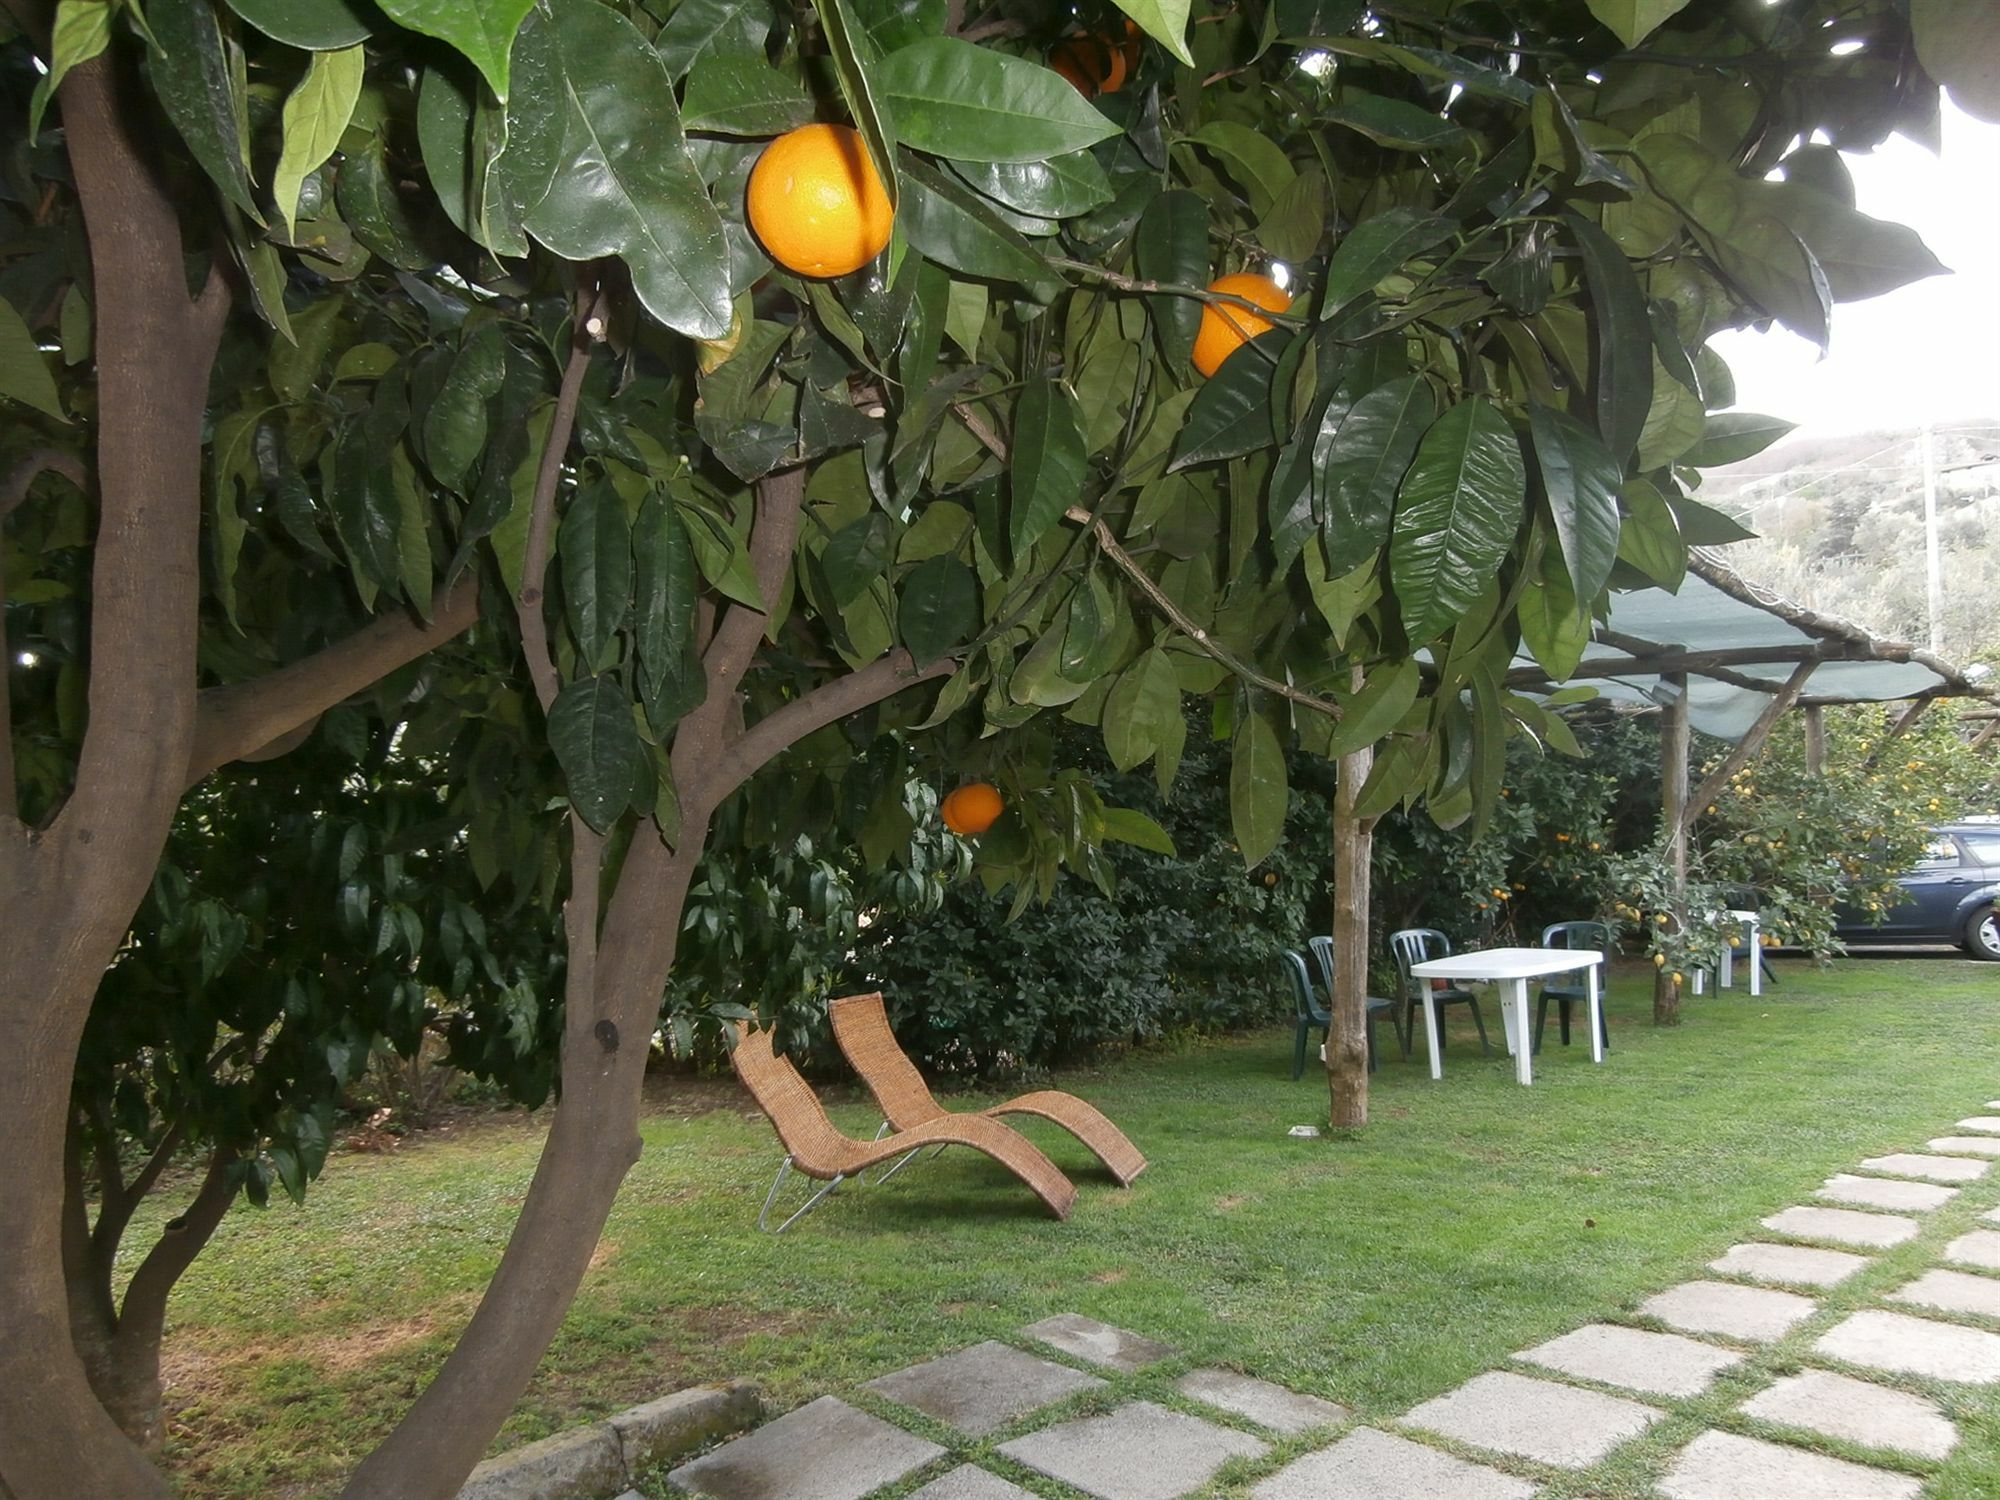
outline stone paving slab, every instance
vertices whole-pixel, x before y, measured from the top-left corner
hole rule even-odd
[[[1956,1121],[1957,1128],[1990,1134],[2000,1134],[2000,1116],[1976,1116]],[[2000,1101],[1989,1101],[1988,1108],[2000,1108]]]
[[[1942,1206],[1958,1195],[1960,1189],[1928,1183],[1842,1173],[1829,1178],[1815,1194],[1819,1198],[1851,1205],[1912,1212],[1927,1212]]]
[[[1701,1435],[1683,1450],[1657,1488],[1672,1500],[1828,1500],[1914,1500],[1922,1488],[1919,1480],[1781,1445],[1712,1430]]]
[[[1859,1212],[1845,1209],[1799,1206],[1786,1209],[1760,1221],[1765,1228],[1798,1238],[1820,1240],[1862,1248],[1888,1248],[1904,1243],[1918,1234],[1921,1226],[1915,1220],[1893,1215]]]
[[[1539,1346],[1516,1353],[1514,1358],[1567,1374],[1648,1394],[1689,1397],[1703,1393],[1721,1371],[1742,1362],[1743,1355],[1680,1336],[1605,1324],[1585,1326]]]
[[[1813,1346],[1821,1353],[1869,1368],[1971,1384],[2000,1384],[2000,1335],[1889,1311],[1867,1310],[1854,1314],[1821,1336]]]
[[[1960,1183],[1980,1180],[1991,1171],[1992,1161],[1918,1153],[1893,1153],[1864,1159],[1859,1165],[1872,1171],[1936,1182]]]
[[[669,1473],[668,1483],[677,1490],[721,1500],[857,1500],[945,1456],[947,1450],[826,1395]]]
[[[1136,1372],[1144,1366],[1174,1357],[1179,1351],[1166,1344],[1077,1314],[1066,1313],[1052,1316],[1020,1330],[1023,1334],[1087,1362],[1126,1373]]]
[[[1013,1461],[1085,1492],[1099,1500],[1174,1500],[1204,1486],[1221,1466],[1232,1458],[1262,1456],[1268,1444],[1252,1435],[1147,1402],[1136,1402],[1104,1415],[1073,1420],[1003,1443],[996,1451]]]
[[[1943,1258],[1957,1264],[1983,1269],[2000,1269],[2000,1232],[1988,1230],[1973,1230],[1951,1241],[1942,1252]]]
[[[1192,1371],[1178,1382],[1175,1388],[1183,1395],[1244,1418],[1263,1427],[1288,1435],[1343,1422],[1350,1414],[1344,1406],[1239,1373],[1215,1368]]]
[[[1361,1427],[1332,1447],[1304,1456],[1259,1483],[1251,1492],[1253,1500],[1528,1500],[1536,1487],[1531,1483],[1451,1456],[1411,1440]]]
[[[1685,1332],[1704,1333],[1757,1342],[1775,1341],[1814,1313],[1818,1305],[1810,1298],[1789,1292],[1701,1280],[1682,1284],[1651,1297],[1638,1310]]]
[[[1889,1295],[1886,1300],[1956,1312],[2000,1318],[2000,1279],[1938,1268],[1930,1271]]]
[[[862,1388],[923,1412],[971,1436],[982,1437],[1004,1428],[1027,1413],[1088,1390],[1105,1388],[1104,1380],[992,1340],[867,1382]]]
[[[2000,1156],[2000,1136],[1947,1136],[1929,1140],[1926,1145],[1933,1151],[1948,1154],[1971,1156]]]
[[[908,1500],[1036,1500],[1032,1493],[977,1466],[966,1464],[952,1470],[913,1493]]]
[[[1744,1403],[1739,1409],[1748,1415],[1874,1448],[1894,1450],[1932,1459],[1944,1459],[1960,1441],[1957,1429],[1936,1404],[1926,1398],[1827,1371],[1810,1369],[1782,1380]]]
[[[1568,1469],[1585,1469],[1623,1442],[1644,1432],[1666,1413],[1626,1399],[1502,1371],[1493,1371],[1477,1376],[1453,1392],[1419,1405],[1402,1421],[1483,1448]]]
[[[1871,1258],[1842,1251],[1759,1243],[1733,1245],[1723,1256],[1709,1263],[1709,1270],[1769,1283],[1831,1288],[1869,1265]]]

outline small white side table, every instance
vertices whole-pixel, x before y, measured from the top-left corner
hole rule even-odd
[[[1749,963],[1749,992],[1752,997],[1760,997],[1762,970],[1759,914],[1755,911],[1732,910],[1715,914],[1712,920],[1719,925],[1726,921],[1738,928]],[[1733,971],[1737,948],[1725,946],[1721,955],[1718,973],[1718,989],[1733,988]],[[1702,995],[1705,970],[1697,969],[1694,978],[1694,994]]]
[[[1587,977],[1588,1012],[1587,1025],[1593,1064],[1604,1061],[1599,972],[1605,954],[1592,949],[1498,948],[1452,955],[1415,964],[1408,971],[1415,978],[1497,982],[1501,987],[1503,1020],[1509,1049],[1515,1057],[1517,1080],[1523,1087],[1532,1085],[1532,1042],[1528,1023],[1527,980],[1583,971]],[[1432,989],[1427,983],[1422,990],[1431,1076],[1435,1080],[1442,1076],[1439,1022]]]

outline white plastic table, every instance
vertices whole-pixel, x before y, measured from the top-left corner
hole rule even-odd
[[[1532,1085],[1532,1046],[1528,1026],[1527,981],[1583,970],[1587,976],[1588,1015],[1587,1026],[1593,1064],[1604,1062],[1599,971],[1605,957],[1601,951],[1580,949],[1498,948],[1457,954],[1412,965],[1409,972],[1415,978],[1497,982],[1502,988],[1502,1013],[1509,1049],[1516,1061],[1517,1081],[1524,1086]],[[1427,983],[1422,990],[1431,1075],[1434,1080],[1442,1078],[1439,1024],[1433,989]]]
[[[1744,951],[1749,963],[1749,989],[1752,997],[1761,997],[1762,955],[1759,915],[1756,911],[1731,910],[1716,914],[1713,920],[1720,924],[1726,920],[1737,927],[1745,945]],[[1733,988],[1733,969],[1737,949],[1725,946],[1721,955],[1718,974],[1718,987],[1724,989]],[[1698,995],[1703,992],[1703,971],[1697,969],[1694,978],[1694,992]]]

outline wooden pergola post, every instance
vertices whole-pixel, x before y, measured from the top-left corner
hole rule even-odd
[[[1686,673],[1665,673],[1659,681],[1674,694],[1664,708],[1661,729],[1662,819],[1676,918],[1683,923],[1687,921],[1686,897],[1688,833],[1687,822],[1690,732]],[[1664,1026],[1679,1024],[1680,987],[1664,967],[1655,974],[1654,1024]]]
[[[1815,777],[1824,776],[1827,746],[1823,707],[1818,704],[1808,704],[1802,709],[1805,744],[1805,764],[1807,773]]]

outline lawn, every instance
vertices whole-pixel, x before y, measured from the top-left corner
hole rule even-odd
[[[1325,1118],[1324,1083],[1289,1079],[1289,1029],[1147,1051],[1057,1080],[1119,1119],[1152,1161],[1134,1189],[1119,1191],[1059,1132],[1026,1127],[1083,1189],[1071,1221],[1059,1225],[1000,1170],[964,1151],[911,1169],[885,1188],[842,1192],[781,1239],[759,1234],[753,1222],[779,1152],[768,1128],[730,1084],[665,1084],[644,1126],[645,1146],[570,1317],[498,1447],[708,1378],[754,1377],[773,1411],[1069,1309],[1171,1341],[1188,1358],[1117,1386],[1159,1398],[1191,1362],[1228,1365],[1344,1403],[1362,1419],[1388,1419],[1531,1346],[1594,1318],[1621,1318],[1865,1155],[1915,1148],[2000,1094],[2000,967],[1949,959],[1854,959],[1826,971],[1781,962],[1778,988],[1689,1001],[1681,1028],[1651,1027],[1649,973],[1621,972],[1611,986],[1611,1055],[1602,1069],[1549,1036],[1532,1091],[1517,1088],[1505,1057],[1480,1058],[1467,1018],[1454,1018],[1443,1082],[1391,1056],[1374,1082],[1373,1124],[1355,1139],[1289,1139],[1287,1127]],[[304,1206],[234,1211],[177,1295],[167,1342],[172,1466],[188,1496],[302,1496],[329,1493],[436,1368],[496,1261],[536,1160],[544,1121],[516,1115],[418,1140],[387,1156],[337,1155]],[[1768,1378],[1732,1376],[1588,1476],[1556,1479],[1549,1496],[1642,1497],[1665,1456]],[[1927,1221],[1924,1235],[1823,1300],[1822,1313],[1758,1364],[1783,1371],[1838,1314],[1899,1284],[2000,1195],[1982,1183]],[[2000,1394],[1909,1383],[1943,1400],[1967,1439],[1927,1492],[1957,1500],[2000,1494]],[[834,1092],[836,1120],[864,1137],[878,1124],[866,1102]]]

